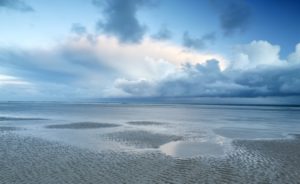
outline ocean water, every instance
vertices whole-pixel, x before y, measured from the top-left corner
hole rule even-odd
[[[284,106],[192,105],[165,105],[74,103],[34,102],[9,102],[0,104],[0,183],[300,183],[300,107]]]

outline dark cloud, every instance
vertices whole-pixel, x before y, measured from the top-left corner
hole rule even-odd
[[[78,23],[74,23],[71,28],[71,32],[75,33],[79,35],[82,35],[86,33],[87,32],[86,27]]]
[[[3,7],[1,8],[6,8],[20,11],[25,12],[31,12],[35,10],[29,5],[28,4],[21,0],[0,0],[0,8]]]
[[[251,10],[248,4],[243,0],[231,0],[227,1],[217,0],[212,0],[213,4],[215,5],[217,10],[218,10],[221,27],[225,35],[231,35],[235,33],[236,32],[242,32],[246,30],[250,22],[251,14]]]
[[[97,0],[93,0],[93,4],[100,8],[104,16],[104,19],[99,21],[97,27],[98,29],[103,31],[108,34],[116,36],[120,41],[130,43],[135,43],[140,41],[143,37],[146,31],[146,26],[140,23],[137,17],[137,13],[140,8],[150,6],[152,5],[152,1],[142,0],[103,0],[105,1]]]
[[[218,61],[214,60],[208,60],[205,65],[198,64],[194,65],[188,64],[184,65],[182,71],[185,77],[172,77],[163,81],[158,87],[159,93],[163,96],[197,96],[201,95],[206,96],[215,95],[216,91],[215,92],[217,86],[210,86],[217,82],[224,82],[227,80],[220,71],[219,64],[218,66]],[[222,91],[218,91],[219,94]]]
[[[157,40],[166,40],[171,39],[172,35],[172,33],[167,27],[163,26],[157,33],[152,35],[152,39],[153,38]]]
[[[300,68],[300,65],[292,65],[294,66],[276,67],[272,67],[258,68],[237,73],[233,74],[231,73],[234,77],[234,82],[240,85],[248,87],[250,90],[242,96],[300,96],[300,76],[299,72]]]
[[[281,67],[264,68],[241,71],[231,71],[229,70],[221,71],[218,64],[218,61],[214,60],[210,60],[203,65],[199,64],[193,65],[187,64],[183,67],[181,72],[167,78],[156,83],[152,81],[144,81],[146,80],[131,82],[133,81],[124,81],[121,86],[120,83],[118,87],[122,87],[124,91],[134,96],[146,96],[169,97],[263,97],[278,96],[276,97],[285,96],[300,96],[300,72],[299,74],[300,65],[295,66]]]
[[[211,43],[215,41],[215,33],[209,33],[204,35],[200,38],[192,38],[189,33],[189,32],[186,31],[183,35],[183,44],[185,47],[197,49],[202,49],[206,47],[209,42]]]

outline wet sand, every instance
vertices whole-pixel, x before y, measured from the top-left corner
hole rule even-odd
[[[5,183],[82,183],[177,183],[270,183],[297,183],[300,179],[300,142],[299,135],[296,139],[286,140],[239,140],[233,142],[234,147],[234,151],[224,157],[217,158],[203,157],[180,159],[167,156],[157,151],[135,152],[107,152],[97,153],[75,147],[65,145],[36,138],[20,136],[13,133],[0,133],[0,166],[0,182]]]

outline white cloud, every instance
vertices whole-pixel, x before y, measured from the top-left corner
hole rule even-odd
[[[260,66],[269,66],[280,65],[284,64],[284,61],[280,59],[279,52],[280,54],[280,46],[276,45],[273,45],[266,41],[258,40],[260,41],[253,41],[249,44],[241,45],[235,47],[235,53],[232,62],[231,67],[234,69],[249,69],[254,68]]]
[[[295,51],[288,56],[288,61],[291,63],[295,63],[293,64],[298,63],[300,63],[300,44],[299,42],[296,46]]]

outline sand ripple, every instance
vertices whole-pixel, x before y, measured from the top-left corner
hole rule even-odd
[[[0,134],[0,179],[1,183],[35,184],[42,183],[52,184],[61,183],[74,183],[78,184],[85,183],[95,184],[102,183],[108,184],[123,183],[133,184],[168,183],[180,184],[185,183],[189,184],[202,183],[290,183],[299,183],[300,179],[300,139],[293,140],[247,141],[236,141],[233,143],[236,150],[231,154],[223,158],[214,158],[204,157],[184,159],[177,159],[163,155],[158,152],[149,151],[141,153],[115,152],[108,152],[96,153],[81,149],[35,138],[27,137],[21,137],[11,133]]]

